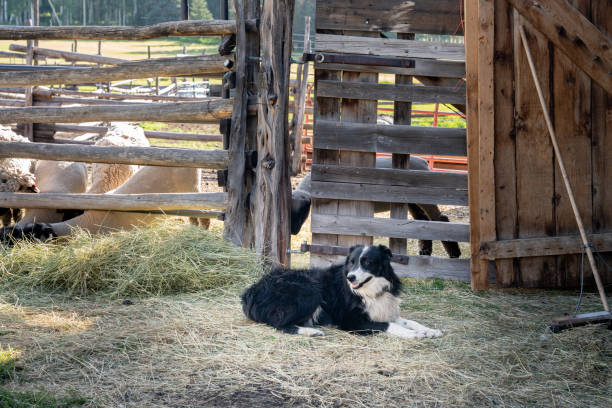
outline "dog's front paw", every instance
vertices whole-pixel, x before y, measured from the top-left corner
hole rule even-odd
[[[324,332],[318,329],[313,328],[309,327],[300,327],[298,330],[298,334],[301,335],[309,337],[314,337],[323,336]]]
[[[438,338],[442,336],[442,331],[435,329],[427,329],[422,331],[418,332],[421,333],[422,333],[424,338]]]

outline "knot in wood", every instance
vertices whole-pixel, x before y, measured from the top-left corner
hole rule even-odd
[[[269,154],[267,154],[265,158],[262,161],[262,166],[263,168],[271,170],[272,169],[275,167],[275,161],[273,157]]]
[[[278,97],[279,96],[275,93],[272,93],[268,95],[268,101],[270,105],[274,106],[276,104]]]

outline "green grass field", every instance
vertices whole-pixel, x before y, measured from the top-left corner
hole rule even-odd
[[[149,46],[151,50],[151,58],[171,57],[183,53],[184,46],[187,54],[194,55],[202,55],[203,50],[208,54],[216,54],[219,41],[217,37],[206,38],[200,41],[187,37],[169,37],[171,38],[158,39],[143,41],[103,41],[102,46],[101,55],[106,57],[119,58],[129,60],[147,59]],[[47,48],[64,51],[71,51],[72,41],[59,40],[39,41],[39,48]],[[77,44],[77,52],[86,54],[98,55],[98,41],[79,40]],[[9,46],[13,43],[26,46],[26,41],[0,41],[0,51],[9,51]],[[0,58],[0,63],[8,63],[8,58]],[[43,61],[41,65],[46,64]]]

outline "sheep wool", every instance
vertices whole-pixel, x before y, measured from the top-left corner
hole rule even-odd
[[[92,184],[87,193],[96,193],[100,194],[108,192],[115,189],[121,185],[135,173],[138,167],[134,165],[114,164],[94,163],[92,166]],[[105,135],[94,144],[97,146],[135,146],[146,147],[150,146],[142,128],[127,124],[112,125]]]
[[[36,182],[35,177],[31,170],[32,168],[32,159],[1,158],[0,161],[0,192],[18,192],[35,186]],[[29,143],[29,140],[13,132],[10,127],[0,125],[0,142],[25,142]]]

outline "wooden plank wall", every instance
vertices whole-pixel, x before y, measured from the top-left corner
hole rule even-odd
[[[407,239],[469,241],[469,225],[464,223],[447,223],[435,221],[407,221],[408,203],[468,205],[466,174],[428,172],[409,169],[409,154],[433,154],[466,155],[466,129],[410,127],[412,102],[453,104],[465,110],[465,87],[462,79],[465,74],[463,45],[422,41],[414,41],[415,33],[445,34],[462,34],[459,1],[420,0],[412,2],[385,0],[381,3],[373,3],[362,0],[317,1],[315,52],[343,54],[414,58],[414,68],[383,66],[319,63],[315,66],[314,146],[311,190],[313,201],[311,226],[313,248],[348,247],[357,244],[372,245],[374,236],[388,238],[394,253],[407,254]],[[410,255],[408,263],[393,265],[401,275],[420,277],[438,277],[469,281],[469,263],[467,259],[452,259]],[[377,105],[379,100],[394,101],[394,125],[377,125]],[[392,153],[391,169],[375,169],[376,153]],[[336,261],[339,257],[312,252],[311,265],[320,266]],[[374,218],[375,203],[391,203],[390,218]],[[395,74],[394,84],[380,83],[380,74]],[[397,38],[386,38],[382,31],[397,33]],[[413,82],[415,75],[420,83]]]
[[[553,121],[570,180],[587,233],[600,233],[597,243],[612,241],[612,194],[607,187],[612,179],[612,98],[572,61],[572,57],[556,47],[538,28],[539,22],[519,13],[510,5],[519,2],[514,0],[466,0],[468,75],[468,144],[481,153],[478,164],[470,157],[470,193],[473,263],[481,265],[472,284],[475,289],[486,289],[485,276],[489,261],[494,261],[497,283],[503,287],[575,288],[580,284],[580,246],[576,239],[560,240],[552,237],[577,237],[578,230],[561,177],[518,29],[522,24],[525,28],[535,65]],[[580,12],[611,39],[612,0],[562,0]],[[539,5],[544,9],[564,10],[555,6],[561,0],[542,0]],[[482,154],[483,145],[491,142],[494,148],[492,158],[486,161]],[[612,282],[612,272],[600,263],[602,279],[607,283]],[[469,81],[474,64],[469,64],[474,54],[479,62],[473,83]],[[540,239],[527,256],[525,239]],[[595,285],[588,264],[585,268],[585,282],[591,286]],[[494,219],[488,222],[482,214],[488,208],[494,208]],[[493,167],[493,175],[487,180],[482,166]],[[487,78],[493,78],[493,92],[489,93],[486,83]],[[493,110],[482,104],[482,100],[492,104]],[[498,248],[497,256],[486,248]],[[491,44],[494,52],[482,45]],[[600,249],[609,249],[609,245],[602,245]],[[579,37],[574,43],[579,47]]]

